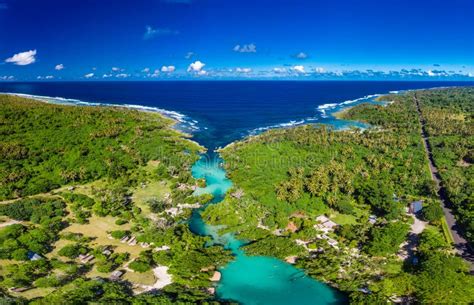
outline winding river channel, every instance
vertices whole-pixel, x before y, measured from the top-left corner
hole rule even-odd
[[[297,304],[301,305],[338,304],[343,303],[345,299],[343,295],[333,288],[306,275],[303,270],[298,269],[291,265],[272,257],[262,256],[247,256],[241,248],[243,242],[239,240],[231,233],[220,235],[218,233],[219,226],[212,226],[205,223],[201,217],[200,213],[205,207],[194,211],[189,223],[191,231],[200,235],[211,236],[214,244],[220,244],[225,248],[231,250],[235,258],[232,262],[220,269],[222,276],[221,280],[218,284],[216,292],[219,299],[232,300],[247,305],[257,304],[262,305],[268,304],[275,305]],[[216,154],[205,155],[193,165],[192,173],[195,178],[204,178],[207,184],[205,188],[196,189],[197,194],[209,193],[214,196],[213,204],[218,204],[224,199],[226,191],[232,186],[232,182],[226,177],[225,170],[220,165],[222,161]]]

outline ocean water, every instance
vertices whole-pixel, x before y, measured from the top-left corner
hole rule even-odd
[[[159,108],[183,122],[183,129],[194,133],[195,140],[210,149],[222,146],[249,134],[259,132],[271,127],[283,127],[311,122],[316,123],[327,123],[333,121],[328,112],[340,107],[342,103],[357,103],[357,99],[370,95],[388,93],[388,91],[449,86],[474,85],[474,82],[440,82],[356,81],[211,81],[177,81],[173,82],[44,82],[20,83],[0,82],[0,92],[10,92],[71,99],[73,103],[84,102],[145,106],[149,109]]]
[[[466,82],[333,82],[262,82],[243,81],[209,82],[198,81],[194,82],[85,82],[41,83],[0,83],[0,92],[11,92],[39,96],[48,102],[82,105],[92,105],[111,104],[152,111],[158,111],[179,121],[178,128],[193,134],[195,140],[211,151],[194,164],[192,171],[194,178],[206,178],[207,186],[196,190],[196,194],[211,193],[215,199],[209,204],[219,204],[232,184],[221,165],[222,160],[212,151],[244,136],[261,132],[270,128],[287,127],[308,123],[327,123],[339,128],[354,126],[365,127],[356,123],[337,120],[330,114],[348,106],[370,101],[379,94],[384,94],[392,91],[449,86],[474,85]],[[323,305],[347,303],[346,296],[325,284],[306,276],[304,272],[287,263],[271,257],[247,256],[240,247],[243,243],[231,233],[219,235],[220,226],[212,226],[205,223],[201,217],[201,209],[195,209],[189,221],[189,227],[196,234],[211,236],[213,244],[218,244],[232,251],[236,259],[220,269],[223,279],[217,284],[217,298],[233,300],[246,305],[279,305],[294,304]]]

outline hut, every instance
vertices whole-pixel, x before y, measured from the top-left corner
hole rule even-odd
[[[27,254],[27,256],[30,261],[34,261],[38,260],[43,259],[43,257],[36,253],[32,251],[29,251]]]
[[[118,280],[123,276],[124,272],[119,270],[115,270],[117,271],[112,272],[109,278],[112,281],[116,281]]]
[[[415,201],[411,203],[410,202],[409,212],[413,214],[417,214],[422,211],[423,205],[423,203],[420,199],[419,201]]]

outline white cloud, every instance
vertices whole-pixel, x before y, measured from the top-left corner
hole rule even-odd
[[[171,73],[175,71],[175,66],[169,65],[171,66],[162,66],[161,68],[161,72],[164,72]]]
[[[50,79],[54,79],[54,76],[50,75],[46,76],[37,76],[36,79],[41,80],[46,79],[46,80]]]
[[[468,77],[472,77],[470,78],[474,77],[474,74],[472,73],[468,73]]]
[[[87,78],[92,78],[94,75],[94,73],[87,73],[89,74],[85,74],[84,77]]]
[[[243,53],[256,53],[256,45],[252,43],[250,44],[246,44],[242,45],[242,46],[238,44],[235,47],[234,45],[233,51]]]
[[[325,69],[321,67],[317,67],[313,70],[317,73],[324,73],[325,71]]]
[[[56,68],[54,69],[59,71],[64,69],[65,68],[63,64],[58,64],[54,67]]]
[[[252,72],[252,69],[250,68],[242,68],[238,67],[237,69],[236,67],[236,72],[241,73],[248,73]]]
[[[200,70],[197,74],[197,75],[202,76],[209,74],[206,72],[208,71],[203,70]]]
[[[304,66],[300,65],[295,65],[297,66],[293,66],[292,69],[291,67],[292,71],[303,74],[306,73],[305,70]]]
[[[149,73],[150,72],[150,68],[147,67],[143,69],[142,72],[145,73]]]
[[[14,78],[15,77],[11,75],[9,76],[0,76],[0,80],[13,80]]]
[[[193,52],[189,52],[185,55],[185,59],[190,59],[196,54]]]
[[[113,76],[112,74],[103,74],[102,78],[109,78]]]
[[[294,56],[298,59],[304,59],[308,58],[308,55],[306,53],[302,52],[299,53]]]
[[[37,51],[35,50],[30,50],[28,51],[27,51],[15,54],[11,57],[6,59],[5,62],[12,63],[16,65],[28,65],[34,63],[36,60],[35,55],[36,57]]]
[[[149,73],[148,72],[147,77],[151,77],[155,78],[159,76],[160,75],[160,71],[161,70],[157,69],[152,72],[154,73]]]
[[[193,63],[191,63],[187,69],[188,72],[200,72],[203,68],[206,65],[200,61],[196,61]]]
[[[448,76],[448,73],[444,70],[428,70],[427,72],[428,76],[432,77],[437,76]]]
[[[280,73],[285,73],[286,71],[286,69],[284,68],[279,67],[275,67],[274,69],[273,67],[273,72],[275,73],[282,74]]]
[[[146,26],[146,30],[144,35],[143,38],[144,39],[146,40],[151,39],[158,36],[175,35],[179,34],[179,32],[175,30],[173,30],[166,28],[153,28],[150,26]]]
[[[127,78],[131,75],[130,74],[120,73],[121,74],[117,74],[116,77],[119,78]]]
[[[122,71],[124,70],[118,67],[112,67],[111,70],[115,72]]]

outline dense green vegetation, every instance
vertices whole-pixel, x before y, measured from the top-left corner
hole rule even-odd
[[[0,146],[0,200],[0,215],[6,223],[0,229],[0,288],[2,292],[0,303],[63,304],[83,304],[90,302],[101,304],[162,304],[212,302],[213,296],[208,290],[212,285],[210,278],[214,270],[231,259],[230,253],[217,246],[203,248],[209,238],[193,235],[184,222],[190,215],[190,208],[179,208],[181,204],[202,204],[210,200],[209,196],[194,197],[192,188],[199,183],[192,178],[189,170],[202,148],[171,128],[174,122],[157,114],[107,107],[83,107],[54,105],[16,97],[0,95],[0,132],[2,139]],[[173,283],[161,289],[159,294],[139,293],[160,279],[155,277],[152,269],[158,266],[166,266]],[[113,278],[114,271],[120,274],[118,278]]]
[[[7,223],[0,228],[0,304],[162,304],[219,303],[210,291],[213,272],[232,259],[230,252],[219,246],[203,247],[211,238],[193,235],[185,221],[192,211],[185,204],[205,204],[211,196],[194,197],[192,188],[204,182],[194,180],[189,170],[201,148],[170,128],[173,122],[156,114],[113,108],[51,105],[10,96],[0,96],[0,200],[0,215]],[[372,126],[368,130],[335,131],[328,126],[318,125],[274,130],[232,144],[220,151],[234,185],[222,203],[208,206],[202,215],[207,223],[223,226],[221,232],[234,232],[248,243],[243,247],[248,255],[267,255],[282,259],[295,258],[295,265],[311,276],[328,283],[348,293],[353,304],[384,304],[388,301],[416,302],[422,304],[434,304],[441,300],[455,304],[473,304],[474,283],[463,260],[454,255],[442,228],[443,213],[436,198],[420,136],[420,128],[412,91],[403,95],[391,95],[381,98],[389,103],[357,105],[341,114],[344,119],[364,121]],[[458,215],[468,231],[472,235],[472,116],[473,88],[417,91],[428,124],[436,163]],[[139,293],[154,282],[153,268],[166,265],[173,281],[155,294]],[[428,223],[418,236],[412,232],[413,216],[406,213],[407,206],[414,200],[423,200],[423,211],[417,216]],[[404,246],[411,237],[417,246],[405,254]],[[126,273],[117,279],[111,275],[118,271]]]
[[[7,95],[0,95],[0,135],[2,139],[0,146],[0,199],[13,198],[47,192],[62,185],[93,181],[103,177],[116,178],[126,176],[129,171],[135,169],[151,160],[159,160],[170,167],[181,168],[183,164],[189,166],[195,159],[195,153],[200,148],[183,139],[179,133],[171,129],[172,121],[154,113],[147,113],[109,107],[75,107],[49,104]]]
[[[319,125],[275,130],[231,144],[221,151],[230,177],[235,185],[221,204],[209,206],[203,214],[204,219],[213,224],[226,225],[222,232],[235,232],[249,243],[244,248],[250,254],[275,256],[281,258],[297,256],[296,265],[304,269],[309,275],[332,284],[349,293],[352,303],[373,304],[414,299],[423,304],[433,304],[442,299],[454,304],[473,303],[474,280],[468,274],[468,268],[462,259],[454,256],[442,232],[442,214],[431,179],[422,143],[416,106],[410,92],[403,95],[391,95],[380,98],[385,102],[358,105],[339,115],[345,119],[362,121],[372,126],[366,130],[335,131],[328,127]],[[405,214],[410,202],[423,199],[424,210],[418,217],[430,223],[415,240],[417,247],[405,254],[404,246],[411,233],[412,216]],[[443,94],[464,96],[452,102],[460,109],[472,111],[472,92],[455,89],[438,95],[435,99],[443,99]],[[466,164],[470,154],[465,148],[461,156],[452,157],[457,161],[464,159],[465,180],[473,178]],[[322,214],[337,223],[334,229],[326,229],[315,217]],[[472,132],[472,127],[465,127],[461,130]],[[471,193],[473,186],[466,185]],[[235,196],[236,191],[243,195]],[[466,200],[466,195],[459,195]]]
[[[422,113],[427,125],[427,130],[432,148],[434,161],[439,171],[443,184],[446,189],[449,200],[453,205],[459,220],[464,227],[469,240],[474,243],[474,169],[472,165],[474,161],[474,88],[417,91],[416,96],[420,102]]]
[[[418,123],[413,103],[401,102],[387,106],[362,105],[348,112],[347,116],[354,119],[363,118],[370,115],[375,116],[380,112],[382,116],[387,118],[377,131],[368,130],[362,132],[354,130],[333,132],[328,126],[306,126],[289,129],[273,130],[261,135],[229,146],[222,151],[230,177],[237,187],[242,188],[246,194],[244,204],[249,205],[256,199],[261,210],[263,224],[275,228],[285,228],[292,213],[302,212],[308,216],[318,215],[330,208],[346,214],[358,216],[361,212],[369,210],[388,219],[395,219],[402,214],[402,209],[410,198],[432,195],[431,182],[419,134]],[[215,209],[225,210],[237,205],[232,203],[228,207],[212,206],[210,210]],[[247,222],[247,217],[240,217],[242,222]],[[253,206],[248,212],[255,214]],[[394,195],[402,199],[394,201]]]

